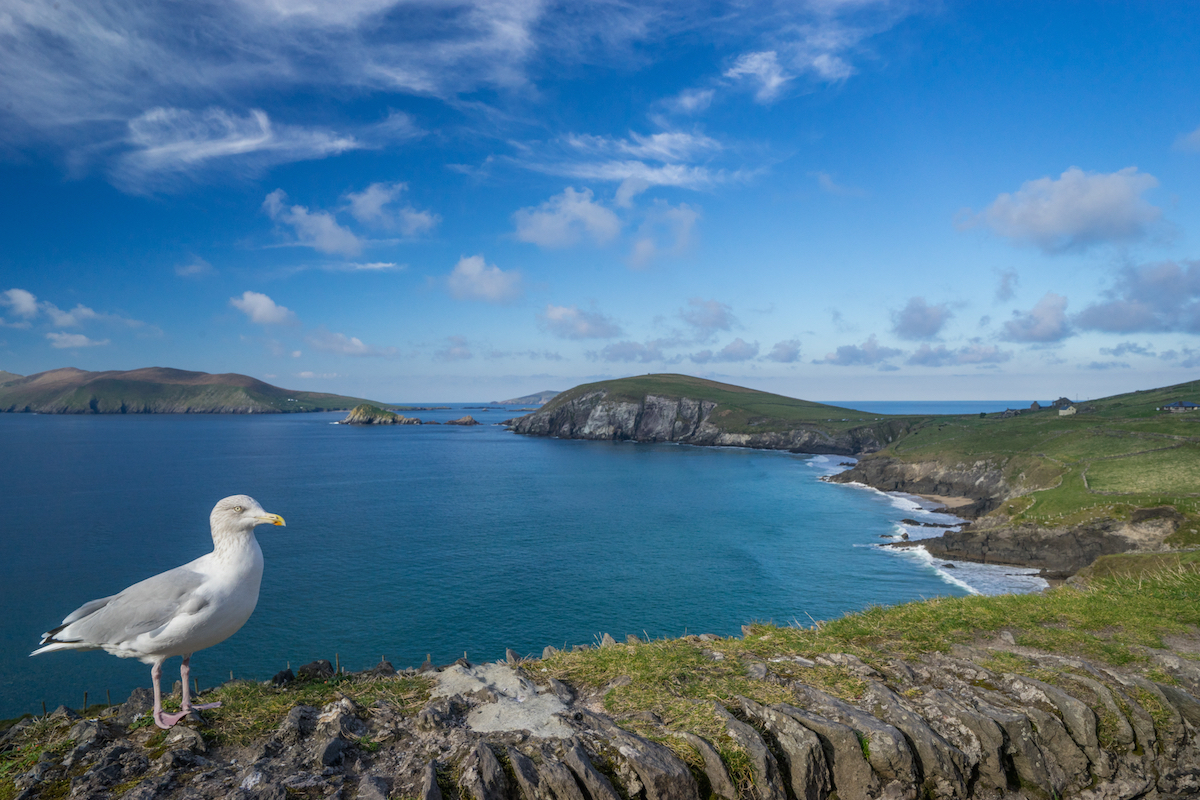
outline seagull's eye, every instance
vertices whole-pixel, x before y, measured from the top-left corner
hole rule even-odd
[[[233,510],[236,512],[241,512],[245,509],[241,506],[235,506]]]

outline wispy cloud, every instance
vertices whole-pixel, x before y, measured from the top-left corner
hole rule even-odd
[[[622,334],[621,328],[610,318],[596,310],[581,310],[576,306],[558,306],[550,304],[538,315],[539,323],[550,333],[560,338],[569,339],[598,339],[613,338]]]
[[[674,207],[662,200],[657,200],[647,213],[636,234],[629,258],[630,267],[643,268],[661,256],[678,256],[686,252],[691,244],[693,228],[700,217],[700,212],[685,202]]]
[[[61,349],[73,349],[108,345],[111,342],[107,339],[101,340],[94,340],[83,334],[59,332],[49,332],[44,335],[51,342],[51,347]]]
[[[159,107],[150,110],[129,121],[126,142],[131,149],[119,159],[114,170],[115,178],[125,188],[135,190],[160,187],[162,180],[179,175],[193,175],[232,159],[253,172],[274,164],[322,158],[362,147],[354,138],[305,127],[273,124],[266,112],[253,108],[242,117],[223,108],[209,108],[202,111]]]
[[[904,362],[910,365],[934,367],[974,365],[993,365],[1006,362],[1012,358],[1012,353],[993,345],[985,345],[976,341],[962,348],[950,349],[943,345],[931,346],[925,342]]]
[[[365,357],[373,357],[394,356],[398,351],[395,347],[379,348],[365,344],[361,339],[341,333],[333,332],[322,326],[316,329],[306,336],[305,340],[313,347],[319,351],[341,355]]]
[[[692,354],[688,357],[692,362],[700,364],[714,362],[744,362],[757,357],[760,348],[758,342],[748,343],[739,337],[718,351],[704,350]]]

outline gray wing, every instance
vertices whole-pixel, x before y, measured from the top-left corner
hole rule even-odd
[[[179,567],[134,584],[116,595],[92,601],[82,606],[66,618],[62,625],[44,635],[43,644],[60,642],[65,643],[116,644],[163,626],[179,613],[193,613],[208,604],[194,595],[195,590],[203,583],[204,576],[185,567]]]

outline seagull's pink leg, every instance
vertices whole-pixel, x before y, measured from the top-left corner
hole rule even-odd
[[[209,703],[197,705],[192,705],[190,701],[190,654],[184,656],[181,667],[182,695],[182,710],[186,713],[193,709],[207,709],[216,708],[221,706],[220,702]]]
[[[162,661],[157,661],[152,668],[152,674],[154,701],[153,717],[157,726],[164,729],[169,729],[187,714],[186,710],[177,714],[165,714],[162,709],[160,680],[162,668]]]

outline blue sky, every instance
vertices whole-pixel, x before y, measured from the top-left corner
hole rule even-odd
[[[921,3],[821,0],[788,3],[448,2],[441,0],[209,0],[175,5],[93,0],[11,0],[0,15],[0,370],[27,374],[68,365],[93,370],[162,366],[253,375],[279,385],[395,401],[488,400],[642,372],[684,372],[816,400],[1093,397],[1200,377],[1200,8],[1189,3]]]

